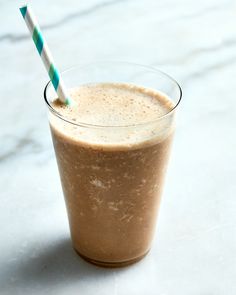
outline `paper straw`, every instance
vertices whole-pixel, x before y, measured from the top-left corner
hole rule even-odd
[[[71,104],[71,100],[68,94],[62,79],[56,67],[52,57],[51,53],[47,44],[40,30],[40,28],[36,18],[30,6],[29,5],[25,5],[21,7],[20,6],[20,11],[31,34],[36,47],[40,56],[49,75],[51,81],[58,95],[58,97],[61,101],[62,102],[67,105]]]

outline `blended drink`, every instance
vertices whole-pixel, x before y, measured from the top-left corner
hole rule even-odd
[[[69,220],[72,239],[75,250],[84,258],[99,265],[108,266],[121,266],[130,264],[140,259],[149,251],[154,234],[157,215],[174,127],[175,109],[181,98],[181,89],[173,79],[164,73],[153,68],[125,62],[103,61],[77,67],[63,73],[63,77],[59,74],[32,10],[29,6],[25,5],[19,8],[33,38],[34,42],[51,80],[47,85],[44,92],[45,100],[49,108],[49,117],[53,141],[61,179]],[[65,85],[69,86],[70,96]],[[159,91],[150,89],[158,87]],[[167,93],[173,100],[168,97],[163,92]],[[136,86],[141,84],[147,87]],[[98,83],[107,81],[111,83]]]
[[[127,83],[96,83],[86,84],[70,90],[71,97],[74,102],[71,106],[66,106],[58,100],[52,101],[51,106],[57,113],[50,112],[50,125],[68,214],[71,233],[74,248],[84,258],[94,263],[106,266],[123,266],[134,262],[140,259],[149,251],[154,234],[163,184],[174,128],[174,113],[170,114],[175,105],[164,93]]]

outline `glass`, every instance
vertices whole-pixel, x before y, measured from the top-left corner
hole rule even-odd
[[[78,66],[61,73],[68,88],[72,88],[91,83],[129,83],[156,90],[167,95],[172,100],[173,105],[169,112],[162,116],[154,119],[120,126],[116,125],[108,126],[95,125],[82,122],[77,123],[65,117],[53,108],[52,103],[57,97],[51,82],[47,83],[44,93],[45,100],[49,110],[49,122],[63,190],[68,215],[73,246],[79,255],[90,262],[103,266],[112,267],[124,266],[136,262],[146,255],[150,249],[154,235],[166,168],[175,127],[175,118],[176,110],[182,96],[181,89],[176,81],[161,71],[150,67],[124,62],[103,61],[84,65]],[[130,138],[127,142],[127,137],[121,134],[130,134]],[[107,138],[103,142],[102,138]]]

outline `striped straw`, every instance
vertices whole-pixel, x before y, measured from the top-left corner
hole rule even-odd
[[[62,79],[56,67],[52,57],[51,53],[47,44],[41,33],[37,20],[30,6],[29,5],[25,5],[21,7],[20,6],[20,10],[22,15],[31,34],[39,54],[45,66],[50,78],[53,85],[58,95],[58,97],[61,101],[67,105],[71,104],[71,100],[68,94]]]

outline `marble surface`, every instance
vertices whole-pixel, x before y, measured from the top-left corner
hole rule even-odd
[[[235,135],[236,119],[236,2],[228,0],[195,1],[191,0],[141,0],[31,1],[39,19],[59,67],[63,69],[85,60],[108,58],[133,61],[158,67],[175,77],[181,84],[184,95],[179,114],[179,121],[165,188],[156,237],[150,254],[141,262],[125,269],[109,270],[96,267],[81,260],[71,248],[67,218],[49,131],[42,93],[47,77],[18,10],[19,1],[0,1],[1,12],[0,41],[0,99],[1,103],[0,130],[0,190],[1,194],[0,211],[1,238],[0,249],[0,294],[53,294],[142,295],[232,295],[236,294],[236,180],[236,139]]]

